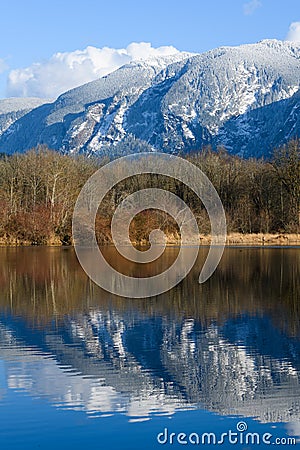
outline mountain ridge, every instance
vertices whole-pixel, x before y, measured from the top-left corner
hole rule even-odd
[[[47,103],[52,101],[49,99],[42,99],[34,97],[24,98],[20,98],[16,97],[14,98],[10,98],[0,99],[0,135],[6,131],[14,122],[32,110],[43,104]]]
[[[132,62],[97,80],[71,90],[61,95],[52,103],[41,105],[19,118],[0,134],[0,151],[11,154],[17,149],[22,152],[39,144],[45,144],[49,147],[67,153],[101,154],[109,148],[113,157],[115,146],[131,135],[144,142],[154,150],[175,153],[187,152],[201,148],[205,145],[223,146],[231,153],[246,157],[255,156],[268,156],[274,146],[282,145],[290,138],[298,136],[300,129],[300,44],[285,41],[263,40],[256,44],[247,44],[236,47],[222,47],[200,54],[181,53],[172,56]]]

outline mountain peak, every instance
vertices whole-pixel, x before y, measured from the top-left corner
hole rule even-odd
[[[203,145],[224,146],[230,152],[246,156],[255,156],[267,155],[274,146],[280,145],[290,138],[300,134],[300,107],[298,91],[300,84],[300,45],[292,42],[267,39],[255,44],[247,44],[237,47],[221,47],[202,54],[182,53],[134,61],[99,79],[62,94],[55,102],[34,109],[23,117],[18,117],[6,130],[0,128],[0,151],[10,153],[16,150],[22,151],[42,143],[61,151],[75,153],[81,152],[101,154],[110,150],[113,156],[115,146],[128,136],[133,136],[152,148],[173,153],[200,149]]]

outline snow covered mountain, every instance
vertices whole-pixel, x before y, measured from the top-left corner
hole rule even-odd
[[[146,142],[154,149],[175,153],[192,151],[208,144],[225,146],[231,153],[247,156],[268,155],[272,148],[300,134],[300,44],[273,40],[265,40],[258,43],[236,47],[223,47],[201,54],[181,54],[144,61],[135,61],[100,79],[72,90],[60,96],[55,102],[37,107],[16,121],[0,134],[0,151],[10,153],[16,150],[21,151],[43,143],[52,148],[68,153],[114,153],[115,145],[119,154],[122,141],[130,136]],[[125,154],[129,146],[124,146]]]
[[[38,98],[8,98],[6,99],[0,99],[0,135],[6,131],[14,122],[32,110],[45,103],[51,101]]]

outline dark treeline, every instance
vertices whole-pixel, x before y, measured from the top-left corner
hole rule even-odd
[[[0,240],[4,243],[29,243],[36,244],[57,243],[70,244],[72,240],[72,213],[77,196],[87,179],[108,160],[102,159],[63,155],[42,146],[23,154],[3,155],[0,161],[0,205],[2,214],[0,220]],[[222,149],[217,151],[207,148],[186,158],[203,170],[218,191],[226,212],[228,228],[228,232],[253,233],[300,233],[300,140],[293,140],[284,146],[275,150],[271,160],[244,159],[230,155]],[[142,175],[137,177],[126,179],[112,190],[100,207],[96,224],[98,238],[101,243],[110,242],[110,219],[119,202],[129,194],[145,187],[158,187],[169,190],[180,196],[191,208],[197,218],[201,234],[206,234],[210,232],[209,220],[202,204],[186,186],[172,179],[151,175]],[[137,216],[131,227],[131,237],[137,241],[146,240],[150,230],[159,227],[174,235],[178,232],[176,225],[166,214],[152,211],[145,211]]]

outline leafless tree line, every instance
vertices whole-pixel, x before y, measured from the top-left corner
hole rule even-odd
[[[78,195],[86,180],[100,167],[109,160],[105,159],[63,155],[41,146],[24,154],[2,155],[0,162],[0,239],[4,242],[46,244],[52,241],[69,245],[72,241],[71,225],[73,209]],[[225,209],[228,223],[228,230],[243,233],[271,233],[275,232],[300,233],[300,140],[296,139],[275,150],[271,160],[244,159],[230,155],[223,149],[215,151],[208,147],[187,156],[188,160],[195,164],[209,177],[219,194]],[[128,178],[117,185],[105,198],[99,209],[96,225],[99,242],[103,243],[111,241],[110,228],[111,216],[121,200],[131,193],[147,187],[159,187],[173,192],[184,200],[193,211],[197,218],[200,230],[204,234],[210,232],[210,225],[205,209],[197,197],[188,187],[172,178],[144,174],[132,178]],[[165,232],[175,234],[179,231],[173,220],[164,213],[157,211],[144,211],[137,216],[131,227],[131,237],[136,241],[146,240],[152,228],[161,227]]]

